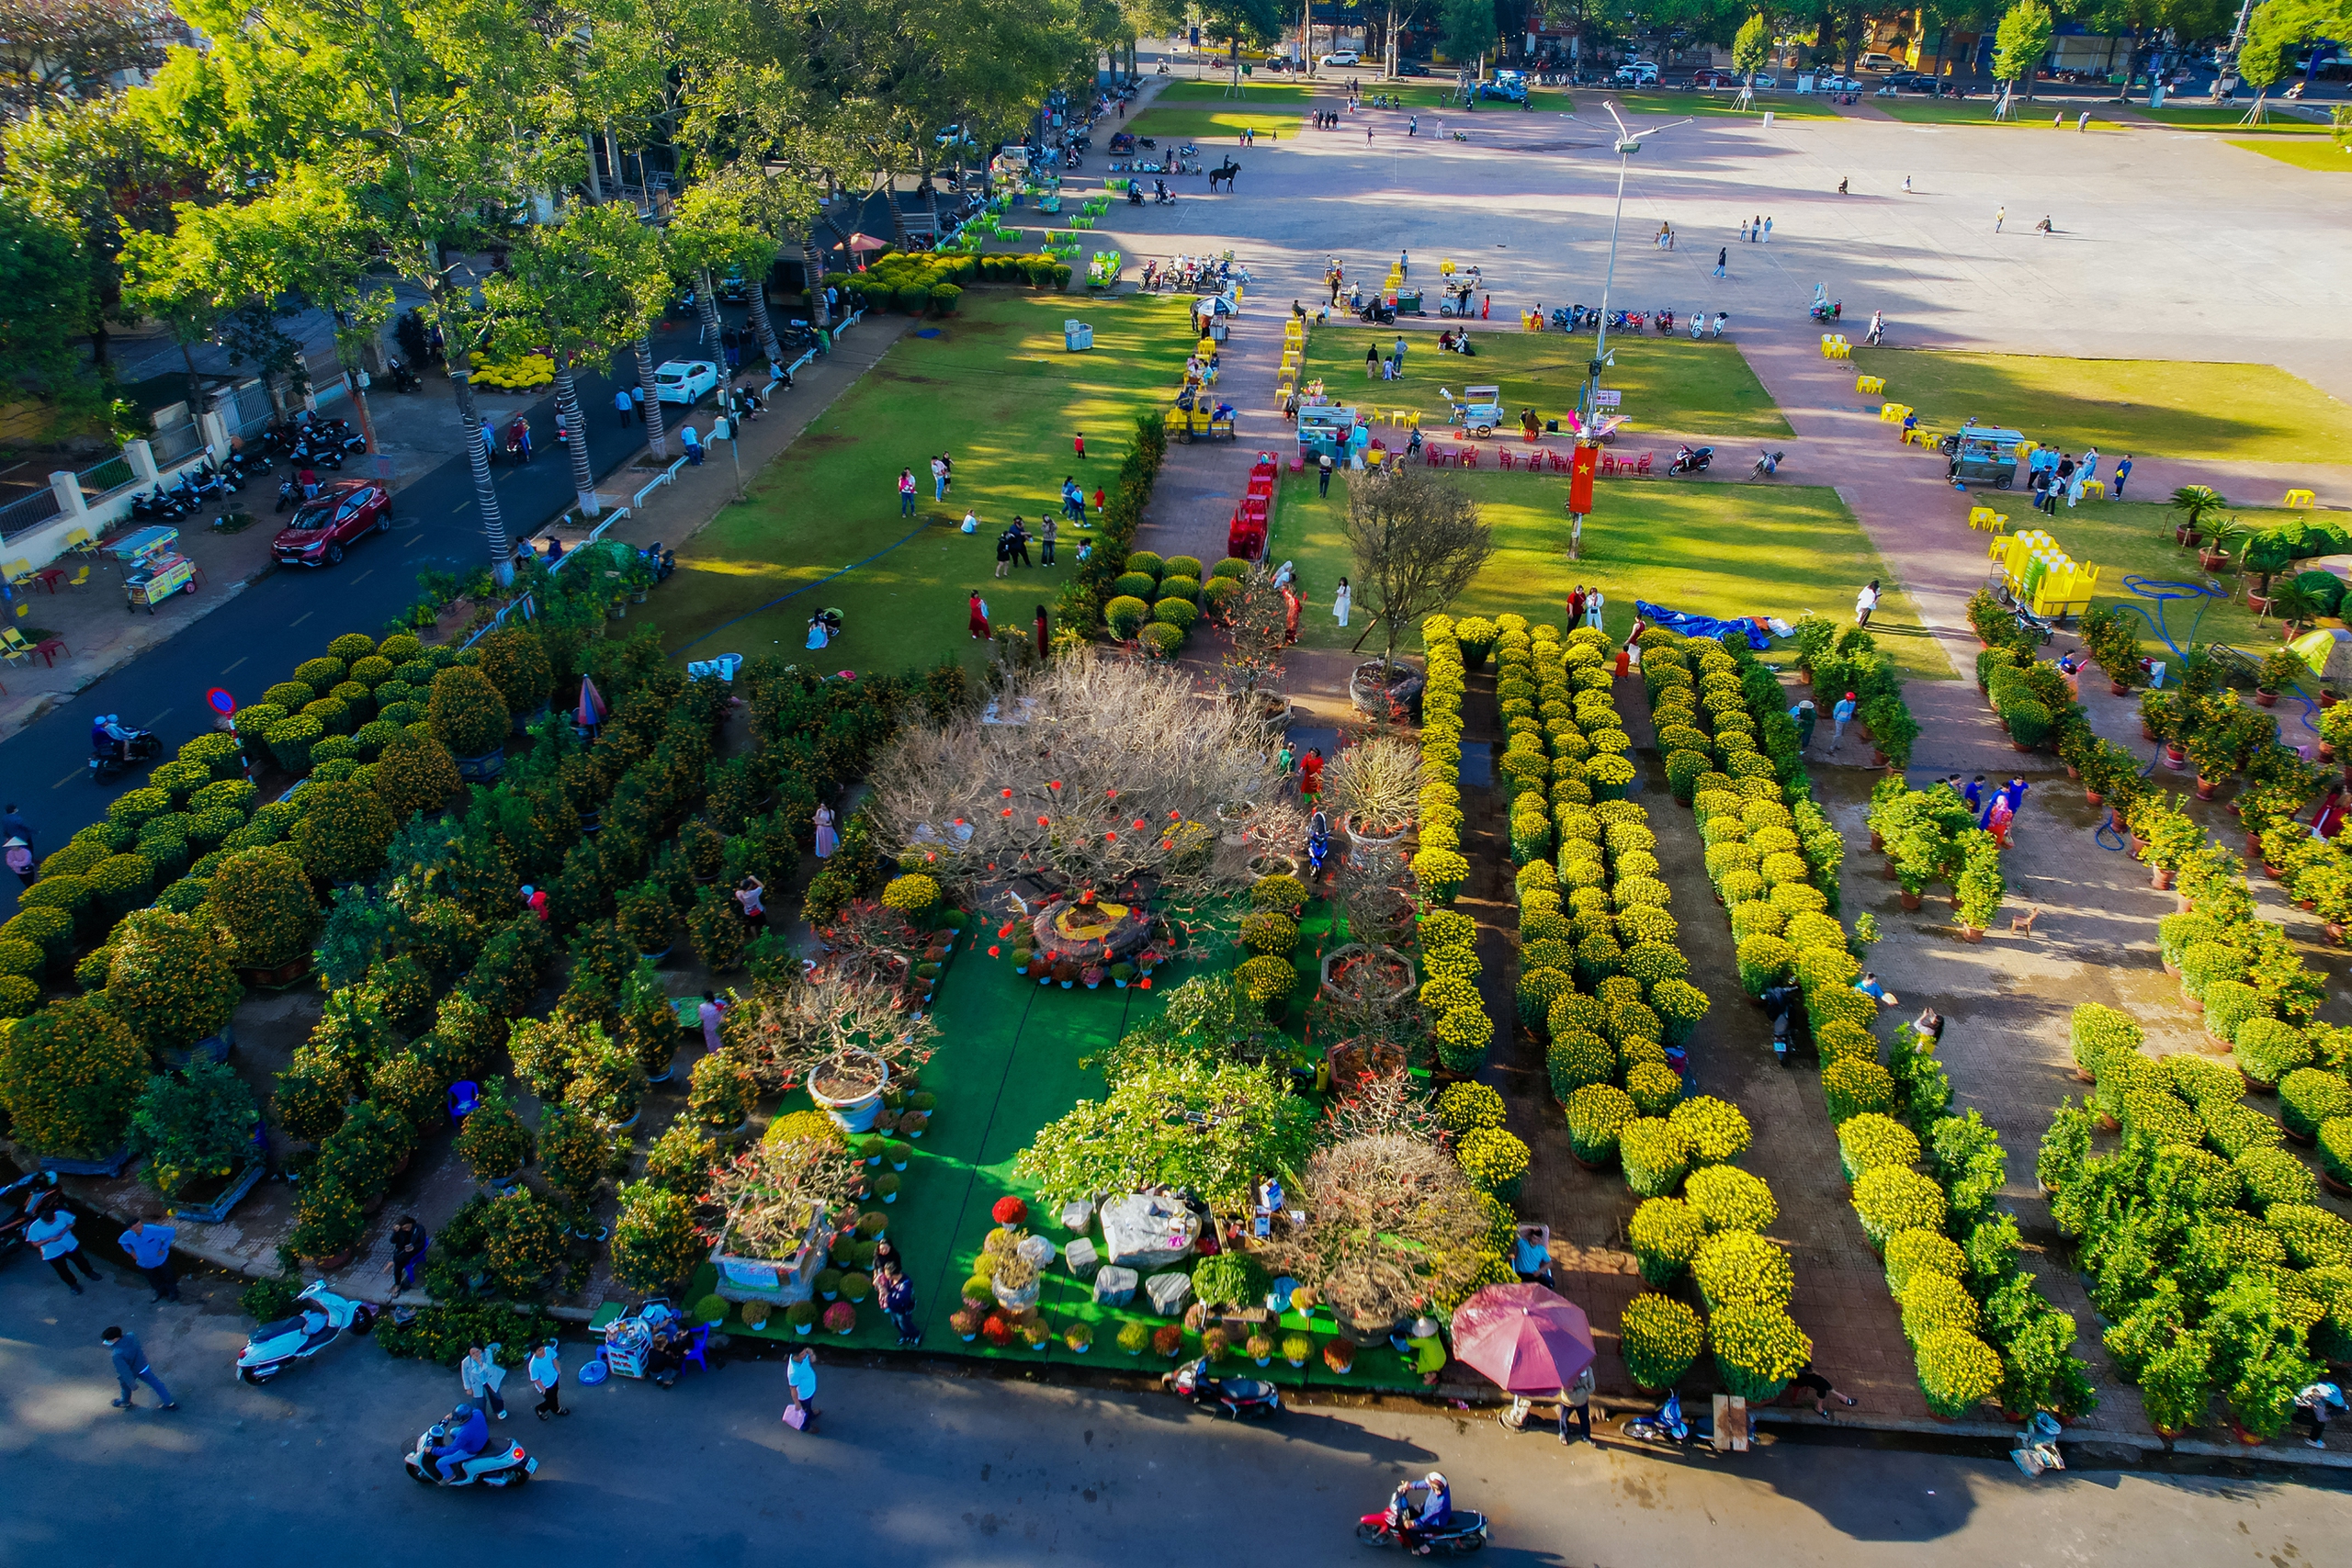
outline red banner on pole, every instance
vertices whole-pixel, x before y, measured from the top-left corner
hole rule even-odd
[[[1568,511],[1579,514],[1589,514],[1593,509],[1593,492],[1599,456],[1598,446],[1579,444],[1575,452],[1572,467]]]

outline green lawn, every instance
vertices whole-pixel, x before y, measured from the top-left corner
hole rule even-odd
[[[980,646],[967,636],[967,592],[980,589],[996,621],[1026,624],[1036,604],[1052,605],[1082,536],[1065,525],[1057,567],[1035,566],[1001,583],[993,579],[995,534],[1017,513],[1032,522],[1056,509],[1061,477],[1074,473],[1089,493],[1115,472],[1138,412],[1172,396],[1188,346],[1186,301],[1155,296],[1110,300],[973,287],[957,316],[928,324],[937,337],[907,336],[751,483],[749,502],[729,506],[678,551],[678,573],[664,589],[662,625],[669,649],[703,660],[728,651],[751,655],[801,647],[810,614],[828,605],[844,612],[848,636],[823,656],[828,667],[898,669],[964,655],[977,667]],[[956,482],[947,504],[933,503],[928,460],[943,450],[953,457]],[[901,467],[913,468],[920,483],[916,518],[899,517],[895,481]],[[1065,354],[1061,322],[1075,317],[1095,326],[1092,352]],[[985,526],[968,537],[958,527],[967,506],[976,509]],[[1087,463],[1071,457],[1073,431],[1091,438]]]
[[[2352,409],[2296,377],[2267,365],[2051,357],[1855,348],[1855,371],[1885,378],[1888,400],[1917,408],[1923,420],[1947,431],[1972,414],[1984,425],[2014,427],[2041,441],[2075,451],[2095,444],[2109,464],[2123,453],[2253,461],[2340,463],[2352,442]]]
[[[1593,339],[1557,333],[1477,334],[1477,355],[1467,359],[1439,350],[1430,333],[1408,333],[1404,379],[1393,382],[1365,379],[1363,355],[1369,345],[1386,353],[1398,334],[1367,328],[1326,326],[1312,333],[1306,362],[1308,380],[1321,376],[1333,398],[1372,406],[1421,410],[1424,431],[1434,432],[1448,416],[1440,386],[1460,392],[1467,384],[1497,384],[1510,412],[1531,404],[1545,418],[1558,417],[1577,404]],[[1789,436],[1792,431],[1736,348],[1727,342],[1629,336],[1610,343],[1616,365],[1603,372],[1603,386],[1623,392],[1623,410],[1634,426],[1617,444],[1638,443],[1640,431],[1662,427],[1743,439]],[[1418,280],[1433,291],[1440,281],[1431,262]]]
[[[1603,102],[1614,102],[1629,121],[1640,117],[1678,119],[1695,115],[1760,118],[1762,113],[1772,113],[1777,120],[1838,118],[1836,110],[1818,99],[1774,94],[1758,95],[1750,109],[1736,108],[1736,90],[1666,92],[1657,90],[1623,91],[1612,88],[1593,88],[1586,91],[1587,107],[1592,118],[1606,124],[1606,116],[1600,107]]]
[[[2011,533],[2036,526],[2050,534],[2075,561],[2099,568],[2099,591],[2094,602],[2135,604],[2159,618],[2174,642],[2188,648],[2193,624],[2197,642],[2219,641],[2260,652],[2279,640],[2277,621],[2257,622],[2244,604],[2222,598],[2160,600],[2134,592],[2125,579],[2137,577],[2148,583],[2206,581],[2195,554],[2174,542],[2175,513],[2159,501],[2107,502],[2087,500],[2071,510],[2062,503],[2053,518],[2034,514],[2029,500],[1985,496],[1982,502],[2009,513]],[[2311,517],[2311,513],[2241,508],[2233,513],[2250,526],[2264,527]],[[2157,659],[2170,657],[2153,627],[2143,626],[2143,649]],[[2219,579],[2226,589],[2237,586],[2234,575]]]
[[[2152,111],[2139,104],[2127,112],[2130,118],[2184,130],[2255,130],[2244,124],[2248,105],[2170,107]],[[2331,127],[2279,115],[2267,115],[2261,131],[2297,135],[2327,136]],[[2117,109],[2109,111],[2122,118],[2127,111]]]
[[[1242,98],[1228,97],[1223,81],[1170,83],[1152,104],[1128,122],[1108,128],[1112,131],[1125,130],[1141,136],[1210,141],[1230,141],[1246,128],[1272,141],[1296,135],[1302,127],[1312,90],[1304,85],[1288,83],[1247,84]],[[1107,146],[1108,133],[1100,140]]]
[[[1912,679],[1951,679],[1952,673],[1920,626],[1917,610],[1831,489],[1657,479],[1601,479],[1577,563],[1566,560],[1566,477],[1481,472],[1458,476],[1495,532],[1496,552],[1452,612],[1488,615],[1512,612],[1557,620],[1573,585],[1599,585],[1607,595],[1603,628],[1621,640],[1630,628],[1637,597],[1676,610],[1724,616],[1760,615],[1793,620],[1809,609],[1841,621],[1849,615],[1855,592],[1871,577],[1882,581],[1883,598],[1871,628]],[[1307,600],[1299,639],[1308,647],[1348,648],[1363,636],[1373,606],[1361,595],[1348,629],[1338,628],[1330,610],[1337,579],[1358,576],[1342,531],[1348,478],[1338,476],[1328,498],[1318,497],[1313,475],[1285,479],[1266,556],[1294,562]],[[1362,645],[1367,652],[1383,646],[1385,631],[1375,626]],[[1399,646],[1414,646],[1409,627]]]
[[[1956,101],[1916,96],[1887,99],[1871,98],[1865,100],[1894,118],[1907,123],[1934,124],[1998,125],[2051,128],[2042,113],[2055,114],[2067,106],[2061,104],[2018,105],[2009,121],[1996,121],[1992,118],[1996,100],[1985,96]],[[2094,108],[2092,125],[2102,131],[2117,129],[2111,118]],[[2080,107],[2067,110],[2065,129],[2072,130]]]
[[[2306,139],[2288,140],[2232,140],[2229,144],[2299,168],[2321,172],[2352,172],[2352,147],[2332,141],[2319,141]]]

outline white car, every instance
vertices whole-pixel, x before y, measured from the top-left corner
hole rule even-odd
[[[1618,85],[1637,86],[1655,85],[1660,81],[1657,67],[1652,62],[1636,61],[1621,65],[1613,76]]]
[[[1326,54],[1320,58],[1319,64],[1326,67],[1360,67],[1362,63],[1361,54],[1356,51],[1340,51]]]
[[[1849,92],[1860,90],[1864,85],[1860,81],[1839,74],[1832,73],[1816,78],[1815,91],[1827,92]]]
[[[1891,72],[1900,68],[1899,63],[1893,56],[1883,51],[1871,51],[1862,55],[1858,62],[1858,69],[1875,72]]]
[[[655,372],[655,393],[658,400],[664,403],[676,403],[691,407],[705,394],[716,390],[720,379],[718,367],[715,363],[700,361],[668,361],[660,366]]]
[[[1759,73],[1753,78],[1752,85],[1753,88],[1758,91],[1777,88],[1777,79],[1770,74]]]

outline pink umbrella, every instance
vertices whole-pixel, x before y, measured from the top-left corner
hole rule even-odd
[[[1512,1393],[1543,1394],[1568,1387],[1597,1358],[1586,1312],[1538,1283],[1485,1286],[1456,1310],[1452,1320],[1455,1357]]]
[[[602,723],[608,711],[608,706],[594,685],[592,679],[582,676],[575,715],[576,720],[581,727],[592,728]]]

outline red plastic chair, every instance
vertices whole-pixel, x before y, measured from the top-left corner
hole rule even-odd
[[[1423,451],[1426,467],[1439,467],[1441,460],[1440,449],[1433,446],[1425,445]]]
[[[1619,466],[1614,456],[1604,450],[1600,456],[1598,473],[1605,477],[1615,475]]]
[[[1475,468],[1478,467],[1480,453],[1477,447],[1467,447],[1462,450],[1462,466],[1467,468]]]
[[[1648,477],[1652,472],[1654,454],[1649,452],[1644,452],[1634,471],[1638,476]]]
[[[1499,465],[1503,469],[1509,470],[1514,468],[1513,455],[1508,449],[1498,451],[1498,455]]]

